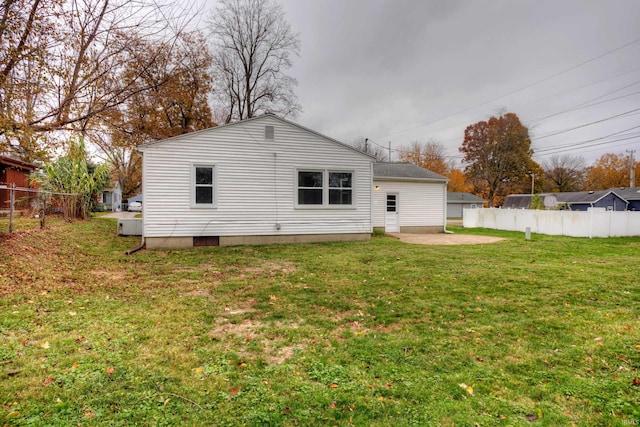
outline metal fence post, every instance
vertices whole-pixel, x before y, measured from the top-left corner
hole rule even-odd
[[[13,217],[14,213],[15,193],[15,183],[12,183],[9,190],[10,192],[10,202],[9,223],[9,227],[8,232],[10,235],[13,231]]]
[[[40,227],[42,230],[45,226],[45,222],[46,204],[46,196],[42,191],[38,191],[38,193],[42,201],[42,212],[40,220]]]

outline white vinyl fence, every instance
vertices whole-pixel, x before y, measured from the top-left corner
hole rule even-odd
[[[504,209],[491,208],[487,209],[464,209],[463,224],[464,228],[485,228],[525,232],[528,226],[533,233],[579,237],[607,237],[640,236],[640,212],[632,211],[607,211],[591,210],[586,212],[574,211],[556,211],[517,209]]]

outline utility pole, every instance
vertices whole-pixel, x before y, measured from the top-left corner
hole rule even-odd
[[[625,150],[630,154],[629,158],[630,164],[630,188],[634,188],[635,186],[635,165],[634,154],[637,150]]]
[[[534,193],[535,175],[533,171],[529,171],[528,173],[530,174],[531,178],[531,195],[535,194]]]

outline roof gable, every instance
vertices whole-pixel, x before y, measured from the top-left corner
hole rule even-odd
[[[622,198],[628,201],[633,201],[640,200],[640,187],[634,187],[632,188],[613,188],[609,190],[617,195]]]
[[[251,122],[272,119],[318,137],[338,146],[345,148],[374,161],[375,156],[369,154],[359,150],[352,146],[322,134],[311,129],[277,116],[271,113],[268,113],[263,115],[213,127],[176,136],[162,140],[145,143],[138,147],[138,151],[144,152],[147,148],[152,147],[167,145],[188,139],[195,135],[208,134],[214,134],[220,131],[236,127],[241,129],[244,124]]]

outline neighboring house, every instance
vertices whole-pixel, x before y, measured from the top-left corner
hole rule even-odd
[[[118,182],[113,182],[111,188],[103,189],[101,196],[100,201],[104,206],[105,210],[109,210],[114,212],[122,210],[122,192],[120,186]]]
[[[424,233],[444,232],[446,227],[447,178],[410,163],[374,163],[373,190],[373,228],[387,232]]]
[[[143,237],[147,248],[176,248],[197,246],[355,240],[369,240],[372,230],[372,175],[374,158],[354,148],[289,121],[268,114],[262,116],[186,134],[141,146],[143,170]]]
[[[640,211],[640,187],[635,187],[633,188],[614,188],[610,190],[628,202],[627,210],[634,211]]]
[[[504,209],[530,209],[531,201],[533,196],[529,194],[514,194],[506,196],[506,197],[501,207]],[[544,201],[544,197],[541,194],[541,196]]]
[[[538,195],[542,198],[545,208],[550,209],[560,209],[576,211],[586,211],[590,208],[602,208],[607,210],[620,211],[627,210],[628,201],[611,190],[603,190],[601,191],[567,192],[555,193],[545,193]],[[510,195],[506,197],[502,207],[504,209],[529,209],[533,195]]]
[[[486,201],[479,197],[470,193],[462,192],[447,192],[447,218],[463,218],[463,209],[469,209],[482,208]]]
[[[29,181],[29,174],[38,168],[36,166],[22,161],[10,156],[4,155],[0,155],[0,210],[8,210],[10,207],[10,190],[4,188],[13,186],[17,187],[30,188]],[[28,206],[28,202],[23,200],[31,194],[27,192],[16,190],[14,196],[17,208],[24,208]]]

